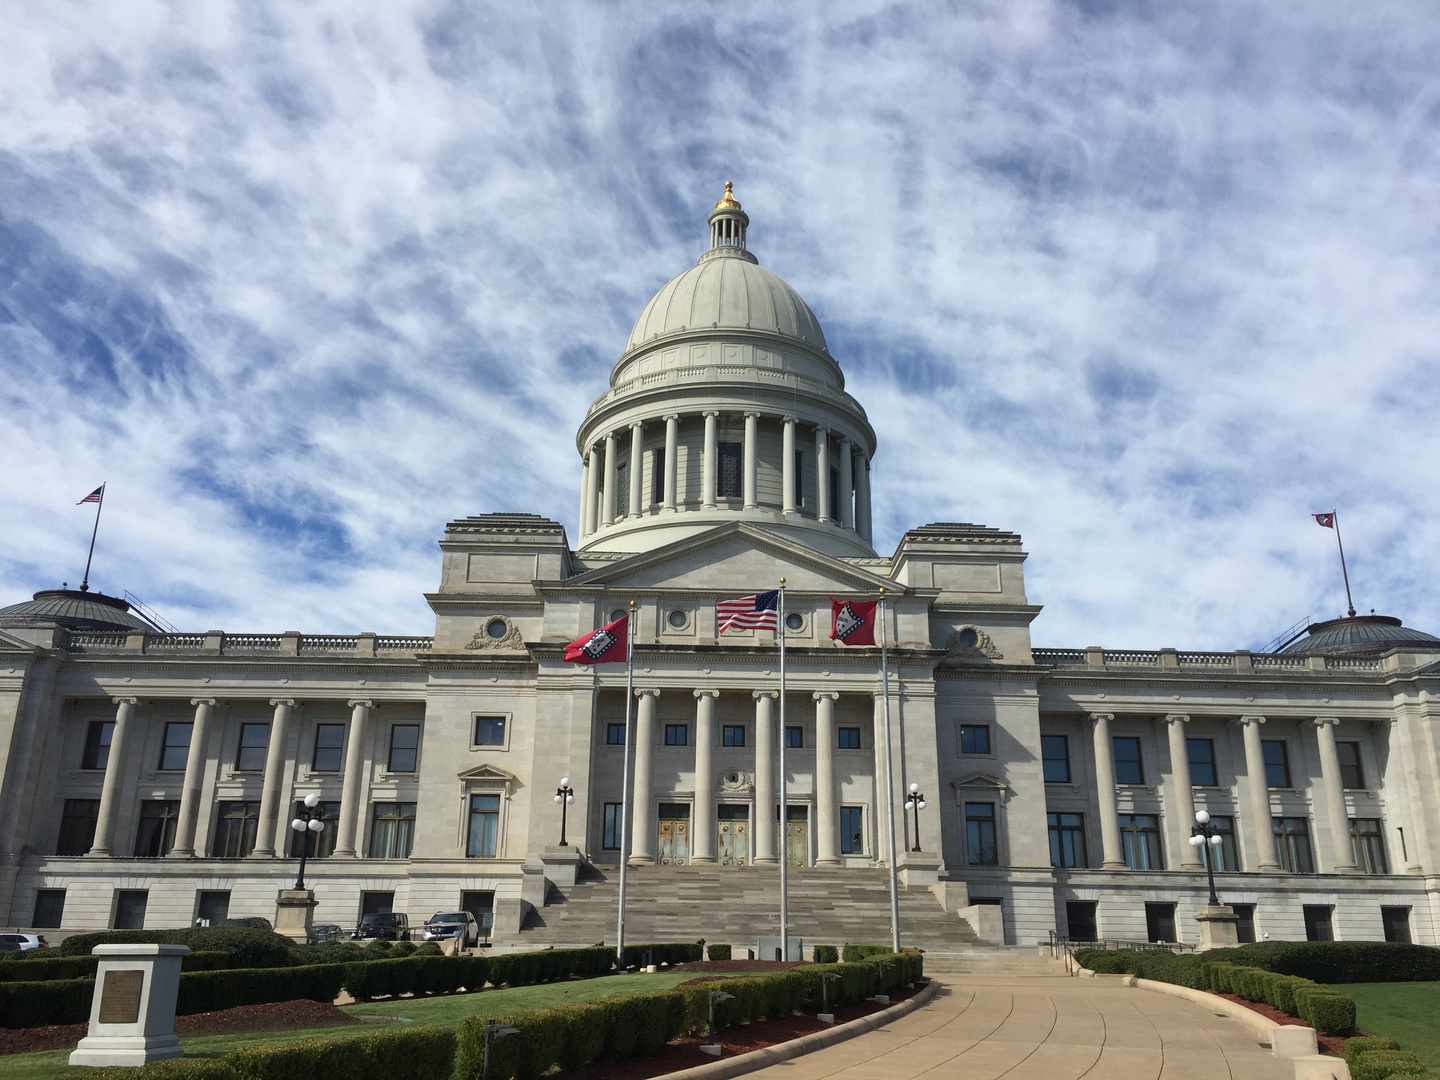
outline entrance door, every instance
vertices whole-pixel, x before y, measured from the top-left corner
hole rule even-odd
[[[746,866],[749,862],[749,807],[745,805],[722,804],[717,807],[719,838],[719,864],[729,866]]]
[[[810,852],[808,822],[808,807],[790,805],[787,809],[787,823],[785,841],[785,850],[788,865],[798,867],[808,866]]]
[[[659,808],[659,860],[662,865],[685,865],[689,863],[690,849],[690,807],[685,804],[661,804]]]

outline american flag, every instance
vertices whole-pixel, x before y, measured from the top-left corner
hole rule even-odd
[[[82,505],[88,503],[98,503],[101,501],[104,485],[102,485],[90,493],[80,500],[76,505]]]
[[[717,603],[718,630],[722,633],[730,629],[778,629],[778,589],[732,600],[722,600]]]

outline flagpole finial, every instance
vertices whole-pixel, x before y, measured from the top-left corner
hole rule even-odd
[[[879,587],[879,595],[884,596],[886,590],[884,586]]]
[[[779,578],[779,583],[782,587],[786,582],[786,578],[783,576]]]

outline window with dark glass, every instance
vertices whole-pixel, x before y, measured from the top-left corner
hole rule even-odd
[[[1218,786],[1213,739],[1205,738],[1186,738],[1187,754],[1192,785],[1208,787]]]
[[[623,746],[625,743],[626,731],[626,727],[624,723],[612,723],[607,723],[607,745],[612,745]]]
[[[470,801],[467,846],[467,857],[495,857],[498,849],[498,832],[500,795],[471,795]]]
[[[1308,829],[1308,820],[1303,817],[1273,817],[1272,821],[1274,839],[1281,868],[1284,872],[1297,873],[1315,873]]]
[[[1388,867],[1384,845],[1383,827],[1381,819],[1350,819],[1351,842],[1355,863],[1363,874],[1388,874]]]
[[[742,473],[743,451],[742,444],[723,442],[718,445],[717,496],[721,498],[742,498]]]
[[[54,929],[62,927],[66,890],[60,889],[38,889],[32,916],[31,926],[37,929]]]
[[[343,764],[343,755],[346,726],[342,724],[318,724],[316,728],[315,745],[312,760],[312,770],[318,772],[339,772]]]
[[[624,517],[630,512],[629,501],[629,461],[618,463],[616,471],[616,495],[615,500],[617,517]]]
[[[88,726],[85,746],[83,751],[81,768],[88,770],[104,770],[107,765],[115,725],[113,721],[91,721]]]
[[[745,727],[741,725],[724,725],[722,731],[722,745],[729,747],[745,747]]]
[[[1333,941],[1332,917],[1333,907],[1325,905],[1303,905],[1302,909],[1306,930],[1306,940],[1311,941]]]
[[[1175,925],[1175,916],[1176,904],[1167,902],[1147,902],[1145,905],[1148,941],[1152,943],[1172,943],[1177,941]]]
[[[1116,783],[1121,784],[1137,785],[1145,783],[1141,757],[1140,741],[1138,737],[1117,736],[1112,739]]]
[[[1070,765],[1068,757],[1068,738],[1063,735],[1042,735],[1041,740],[1043,775],[1046,783],[1069,783],[1071,779]]]
[[[961,753],[987,755],[991,753],[990,744],[990,725],[961,724],[960,731]]]
[[[214,925],[228,917],[230,898],[231,894],[229,890],[205,890],[199,892],[197,899],[197,908],[196,919],[202,921],[207,925]]]
[[[688,725],[682,724],[666,724],[664,732],[665,746],[688,746]]]
[[[785,731],[785,744],[787,748],[803,748],[804,744],[802,726],[786,726]]]
[[[165,724],[163,743],[159,769],[163,771],[182,771],[186,768],[193,727],[193,722],[174,722]]]
[[[796,451],[794,456],[795,498],[796,509],[801,509],[805,508],[804,491],[804,454],[800,451]]]
[[[474,745],[481,746],[504,746],[505,740],[506,717],[501,716],[480,716],[475,718],[474,731]]]
[[[857,727],[840,727],[838,731],[838,749],[861,749],[861,730]]]
[[[838,521],[841,517],[840,502],[841,498],[840,489],[840,476],[838,468],[832,467],[829,474],[829,510],[831,518]]]
[[[664,500],[664,485],[665,453],[664,449],[653,449],[650,453],[651,468],[650,503],[654,505],[662,504]]]
[[[1221,816],[1211,815],[1210,824],[1222,838],[1222,843],[1218,846],[1206,844],[1205,850],[1209,856],[1202,856],[1212,859],[1215,872],[1239,872],[1240,867],[1234,820],[1233,816]]]
[[[392,726],[388,765],[388,772],[415,772],[418,764],[418,747],[420,732],[420,725],[398,724]]]
[[[403,859],[409,857],[413,844],[416,813],[416,804],[412,802],[381,802],[373,804],[371,838],[369,857],[380,859]]]
[[[309,837],[308,858],[325,858],[333,854],[337,836],[340,807],[339,801],[323,801],[318,803],[313,811],[308,811],[303,802],[297,800],[290,820],[300,817],[303,809],[312,814],[318,812],[325,827],[318,834],[308,829],[303,834],[292,829],[287,829],[291,836],[290,853],[292,858],[299,858]]]
[[[1411,938],[1409,922],[1410,908],[1402,906],[1381,906],[1382,931],[1385,941],[1395,943],[1411,943]]]
[[[1342,787],[1347,789],[1362,790],[1366,787],[1361,761],[1360,743],[1353,741],[1337,741],[1336,748],[1342,781]]]
[[[1055,812],[1047,814],[1049,834],[1051,865],[1058,868],[1086,868],[1088,863],[1084,827],[1084,815],[1080,813]]]
[[[145,916],[148,900],[148,890],[117,890],[114,924],[114,929],[144,929]]]
[[[620,851],[622,835],[622,803],[604,803],[603,816],[603,826],[602,849]]]
[[[84,856],[93,844],[94,835],[98,820],[99,800],[74,800],[67,799],[64,803],[56,852],[60,856]]]
[[[863,808],[858,806],[842,806],[840,812],[840,837],[842,854],[862,855],[864,852]]]
[[[987,802],[965,802],[964,809],[966,824],[967,857],[968,865],[998,866],[998,854],[995,813],[995,804]]]
[[[1143,814],[1119,814],[1119,821],[1122,844],[1122,854],[1127,867],[1139,870],[1164,870],[1158,822],[1158,816]]]
[[[134,853],[137,858],[166,856],[173,847],[179,813],[179,801],[145,800],[140,803],[140,815]]]
[[[235,764],[236,771],[247,772],[263,772],[266,760],[270,727],[269,723],[242,723],[240,731],[240,736]]]
[[[260,805],[259,801],[224,801],[219,803],[217,811],[217,825],[212,843],[211,856],[217,858],[238,858],[248,856],[255,847]]]
[[[1285,741],[1273,740],[1263,740],[1262,747],[1267,786],[1271,788],[1291,788],[1290,771],[1288,759],[1288,749]]]
[[[1067,935],[1070,941],[1093,941],[1097,939],[1097,901],[1066,901]]]
[[[1240,904],[1232,903],[1231,906],[1236,916],[1237,939],[1240,944],[1256,942],[1254,917],[1256,908],[1255,904]]]

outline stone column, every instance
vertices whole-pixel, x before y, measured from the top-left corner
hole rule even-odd
[[[191,703],[195,710],[179,809],[175,841],[169,857],[186,858],[195,856],[194,844],[199,810],[201,803],[210,723],[217,703],[215,699],[192,699]]]
[[[138,698],[112,698],[117,708],[115,723],[107,762],[93,843],[87,855],[97,857],[113,857],[115,837],[122,785],[127,773],[125,762],[128,746],[135,725],[134,716]]]
[[[748,411],[745,415],[744,448],[743,509],[753,509],[758,507],[758,425],[759,413]]]
[[[795,465],[796,454],[795,441],[796,417],[786,415],[783,419],[782,454],[782,511],[786,514],[796,514],[798,485],[800,481]]]
[[[840,502],[838,510],[838,519],[844,528],[855,529],[853,490],[853,466],[851,444],[848,438],[842,438],[839,451],[839,462],[840,472],[838,493]]]
[[[1247,772],[1247,786],[1251,819],[1251,830],[1258,860],[1257,870],[1262,872],[1277,871],[1279,866],[1274,840],[1272,819],[1260,732],[1260,727],[1265,721],[1264,716],[1243,716],[1239,721],[1242,728]]]
[[[598,525],[599,478],[601,468],[599,447],[595,446],[588,451],[585,474],[585,489],[584,516],[581,526],[585,536],[595,533]]]
[[[637,720],[635,730],[635,757],[633,791],[631,852],[628,861],[631,866],[655,863],[655,808],[653,800],[652,760],[655,737],[658,689],[636,690],[638,699]]]
[[[1112,744],[1109,725],[1114,714],[1096,713],[1090,716],[1094,725],[1093,740],[1102,843],[1102,869],[1125,869],[1119,828]]]
[[[582,540],[587,535],[586,528],[589,501],[590,483],[590,469],[588,457],[582,453],[582,470],[579,513],[578,512],[577,524]]]
[[[639,518],[642,512],[642,487],[644,426],[642,422],[636,422],[631,424],[631,445],[628,472],[628,492],[629,500],[628,517]]]
[[[816,704],[815,744],[816,752],[815,788],[817,827],[816,865],[841,865],[838,838],[838,795],[835,778],[835,757],[837,742],[834,708],[839,693],[831,692],[816,692],[811,695]]]
[[[1181,870],[1203,870],[1200,850],[1189,844],[1195,811],[1192,780],[1188,760],[1188,746],[1186,738],[1186,726],[1190,716],[1182,714],[1170,714],[1165,717],[1168,733],[1174,801],[1170,811],[1173,849],[1178,852]]]
[[[1331,835],[1331,871],[1341,873],[1357,873],[1359,869],[1355,860],[1350,838],[1350,828],[1335,738],[1335,728],[1340,721],[1335,717],[1320,717],[1315,719],[1318,739],[1325,807]]]
[[[716,844],[717,834],[713,755],[716,740],[714,718],[716,700],[720,691],[712,689],[698,689],[692,692],[696,699],[694,808],[693,849],[692,863],[714,863],[716,859]]]
[[[618,465],[617,452],[617,438],[613,432],[605,437],[605,457],[603,491],[603,505],[600,522],[607,527],[616,521],[618,505],[617,474]]]
[[[776,784],[774,703],[778,697],[778,691],[752,691],[756,710],[755,763],[755,796],[756,812],[755,835],[755,864],[774,864],[778,862],[776,851],[777,834],[776,813],[777,805]]]
[[[834,509],[829,506],[829,467],[828,428],[816,427],[817,512],[817,520],[822,521],[830,521]]]
[[[294,699],[272,699],[270,703],[274,709],[267,751],[267,757],[263,782],[256,845],[251,854],[252,857],[274,857],[276,853],[276,836],[280,793],[283,786],[288,730],[294,706]]]
[[[357,853],[356,842],[362,784],[367,760],[368,723],[372,702],[368,700],[354,700],[347,702],[353,711],[347,735],[347,749],[336,844],[333,854],[338,857],[355,857]]]
[[[856,494],[856,528],[859,535],[868,542],[873,541],[871,511],[871,500],[869,478],[869,465],[863,451],[858,451],[855,472]]]
[[[708,410],[704,415],[704,442],[702,466],[703,471],[702,484],[702,508],[714,510],[717,506],[716,496],[718,457],[718,412]]]
[[[669,414],[664,417],[666,425],[666,435],[664,469],[663,510],[674,512],[677,507],[678,430],[679,414]]]

